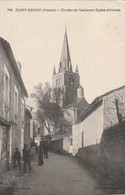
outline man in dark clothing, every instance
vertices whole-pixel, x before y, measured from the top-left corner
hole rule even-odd
[[[41,164],[42,166],[44,162],[43,161],[43,152],[42,143],[40,141],[40,145],[38,151],[38,163],[39,167]]]
[[[18,152],[18,148],[15,148],[15,152],[13,156],[14,169],[16,167],[16,163],[17,161],[20,171],[21,169],[20,163],[21,157],[21,155],[19,151]]]
[[[48,143],[45,143],[44,146],[44,158],[47,158],[48,160]]]
[[[29,170],[33,170],[31,168],[30,155],[30,150],[28,150],[27,144],[24,144],[23,154],[24,168],[24,172],[26,172],[26,168],[28,164],[28,166]]]

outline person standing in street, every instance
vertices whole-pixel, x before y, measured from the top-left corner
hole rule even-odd
[[[48,159],[48,143],[46,142],[44,146],[44,158]]]
[[[17,162],[20,170],[21,170],[20,159],[21,161],[21,156],[20,152],[19,152],[17,147],[16,146],[15,151],[13,157],[13,161],[14,165],[13,168],[17,167],[16,166],[16,162]]]
[[[38,164],[39,166],[43,165],[43,153],[42,142],[40,142],[40,145],[38,149]]]
[[[30,155],[30,150],[28,150],[28,148],[27,144],[24,144],[23,155],[24,167],[25,168],[23,169],[25,173],[27,170],[27,164],[30,171],[31,170],[32,170],[31,166]]]

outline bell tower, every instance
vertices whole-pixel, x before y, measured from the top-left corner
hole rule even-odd
[[[70,103],[76,98],[77,98],[77,89],[80,85],[78,69],[78,66],[76,66],[76,68],[75,72],[73,72],[72,65],[69,48],[67,33],[67,32],[66,28],[65,31],[63,43],[61,55],[61,56],[57,73],[54,66],[54,68],[52,81],[52,85],[53,89],[59,89],[60,91],[60,104],[61,106],[65,106]]]

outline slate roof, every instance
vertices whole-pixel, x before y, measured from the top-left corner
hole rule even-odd
[[[75,98],[72,102],[65,106],[66,109],[72,107],[76,107],[79,102],[84,98],[82,97],[80,98]]]

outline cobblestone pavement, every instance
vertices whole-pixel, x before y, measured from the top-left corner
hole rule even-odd
[[[18,182],[20,183],[16,188],[14,194],[15,195],[103,195],[107,194],[103,191],[96,188],[96,184],[94,180],[87,171],[88,170],[85,170],[84,166],[79,163],[78,160],[68,156],[64,156],[52,153],[49,154],[49,159],[45,159],[44,161],[44,165],[42,166],[38,166],[37,163],[37,155],[36,157],[32,163],[32,166],[33,170],[29,171],[26,173],[21,177],[20,178]]]

